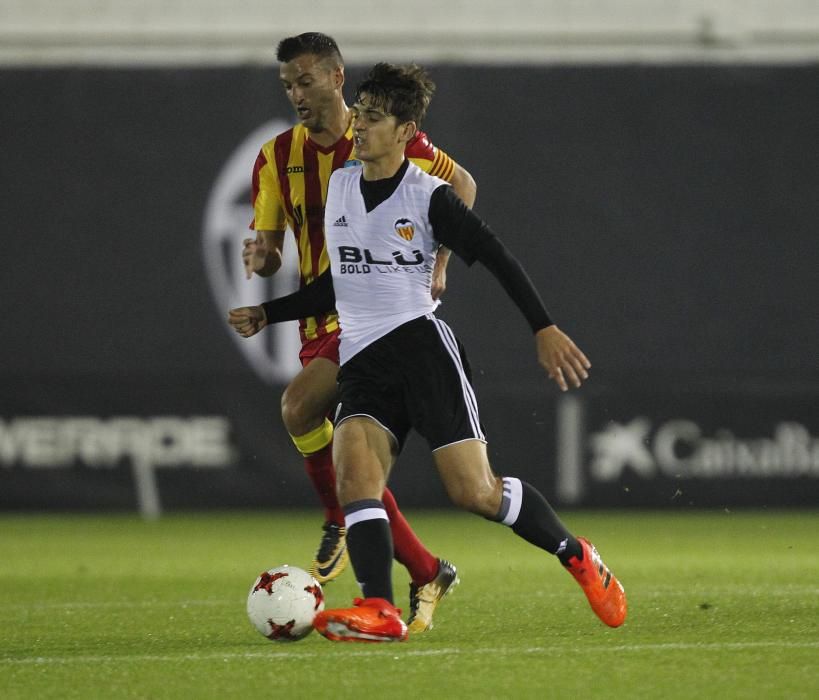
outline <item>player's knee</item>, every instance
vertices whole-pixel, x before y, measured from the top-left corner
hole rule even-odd
[[[368,499],[379,500],[386,484],[377,472],[363,472],[355,466],[342,461],[336,463],[337,493],[341,504],[346,505],[353,502]]]
[[[460,508],[485,517],[494,517],[498,509],[498,496],[493,484],[484,484],[464,483],[452,486],[448,490],[449,496],[453,503]]]
[[[281,413],[283,422],[289,434],[297,436],[305,434],[319,425],[324,417],[314,415],[312,403],[304,392],[289,386],[283,393],[281,401]]]

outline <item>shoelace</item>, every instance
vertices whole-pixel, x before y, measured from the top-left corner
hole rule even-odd
[[[412,583],[410,585],[410,618],[412,619],[417,614],[418,608],[420,602],[419,598],[418,593],[420,589],[416,584]]]
[[[333,523],[328,523],[323,526],[324,533],[317,556],[318,561],[326,561],[331,555],[337,545],[340,534],[340,526]]]

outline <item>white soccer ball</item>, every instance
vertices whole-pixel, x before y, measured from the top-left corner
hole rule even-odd
[[[251,623],[261,634],[271,640],[284,642],[300,640],[308,635],[313,629],[312,625],[315,615],[324,608],[324,597],[322,589],[317,580],[307,572],[297,567],[283,565],[261,573],[250,589],[247,600],[247,613]]]

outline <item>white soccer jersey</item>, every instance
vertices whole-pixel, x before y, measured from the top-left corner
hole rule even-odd
[[[435,189],[447,183],[443,180],[427,174],[410,162],[402,180],[391,196],[368,213],[360,188],[361,166],[335,170],[330,179],[325,210],[325,234],[341,328],[340,343],[340,361],[342,365],[370,344],[406,322],[433,311],[435,304],[431,297],[431,279],[438,243],[434,238],[429,218],[430,197]]]

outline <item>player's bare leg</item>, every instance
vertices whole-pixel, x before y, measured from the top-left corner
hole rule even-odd
[[[503,491],[502,481],[493,473],[487,457],[486,444],[478,439],[464,441],[436,449],[432,454],[440,476],[450,498],[456,506],[491,519],[496,515],[501,504]]]

